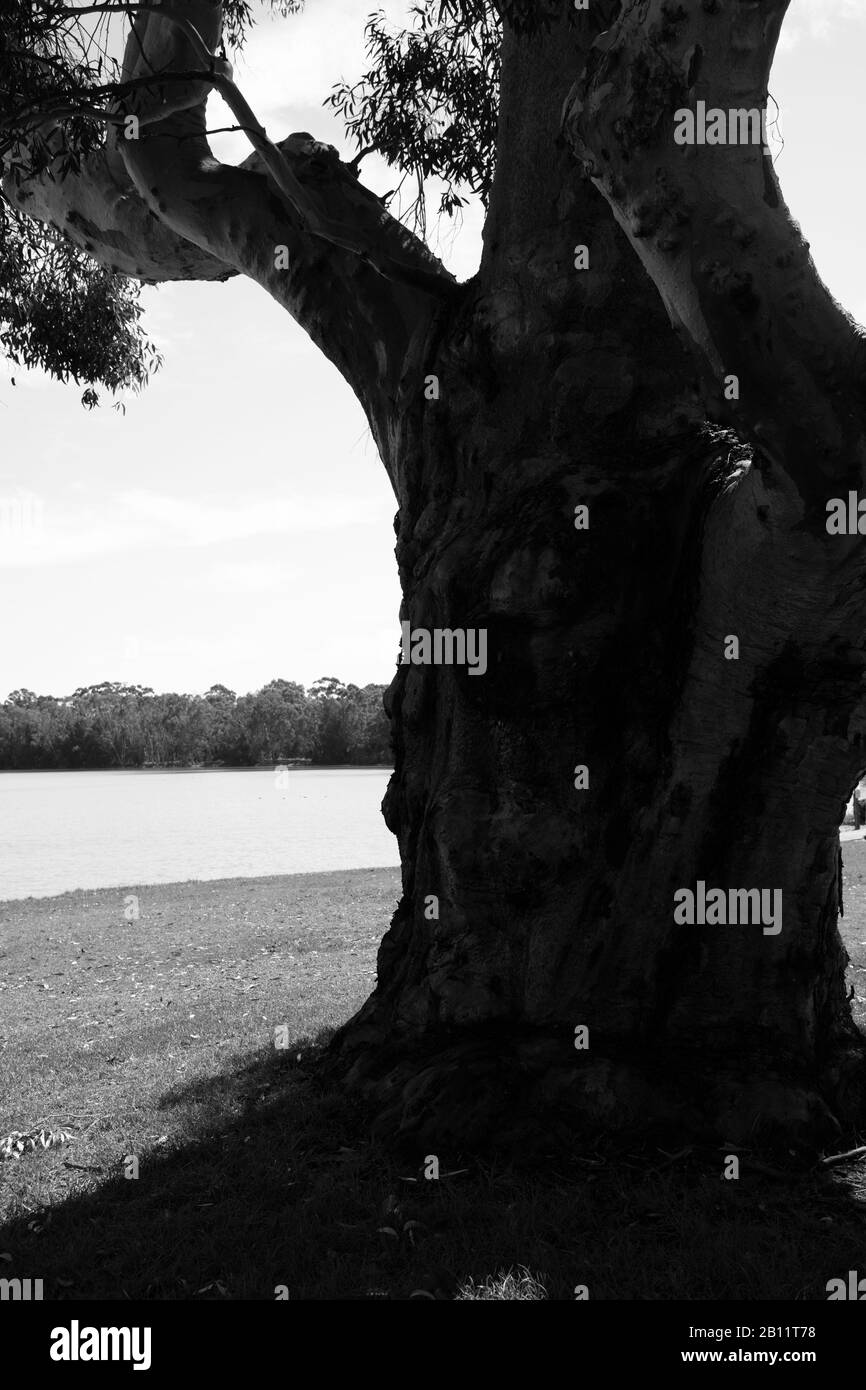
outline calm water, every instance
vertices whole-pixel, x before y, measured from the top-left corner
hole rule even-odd
[[[278,777],[274,770],[122,771],[0,773],[0,899],[51,895],[72,889],[398,865],[397,841],[386,828],[379,809],[391,773],[385,769],[292,770]]]

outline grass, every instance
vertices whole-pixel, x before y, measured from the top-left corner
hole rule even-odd
[[[273,1299],[280,1285],[295,1299],[571,1300],[585,1284],[592,1299],[826,1299],[825,1282],[862,1266],[866,1228],[866,1191],[857,1169],[804,1172],[783,1154],[764,1171],[744,1152],[739,1182],[722,1181],[723,1150],[616,1149],[601,1136],[594,1148],[554,1154],[531,1168],[442,1152],[439,1181],[424,1179],[424,1154],[402,1166],[370,1140],[363,1110],[349,1098],[321,1090],[309,1066],[316,1049],[365,998],[374,980],[376,947],[400,892],[396,870],[105,890],[0,905],[0,1134],[42,1128],[72,1132],[72,1141],[0,1163],[0,1277],[43,1278],[47,1299]],[[855,992],[866,965],[866,842],[852,841],[845,845],[845,934]],[[126,894],[139,897],[139,919],[124,917]],[[289,1047],[275,1049],[274,1028],[287,1024]],[[129,1155],[140,1163],[137,1180],[122,1176]],[[866,1022],[866,999],[855,995],[858,1020]]]

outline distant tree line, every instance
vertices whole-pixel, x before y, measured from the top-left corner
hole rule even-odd
[[[203,696],[169,693],[157,694],[151,688],[109,682],[80,688],[68,697],[39,696],[28,690],[14,690],[0,706],[0,769],[80,769],[221,765],[252,766],[299,759],[321,764],[392,764],[389,724],[383,708],[384,686],[370,684],[362,688],[329,677],[317,680],[309,690],[294,682],[275,679],[255,693],[238,696],[224,685],[214,685]]]

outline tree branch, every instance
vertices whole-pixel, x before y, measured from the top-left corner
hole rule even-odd
[[[361,235],[358,228],[340,218],[329,217],[314,194],[297,179],[291,164],[269,137],[234,81],[230,62],[212,55],[220,36],[219,7],[202,0],[184,5],[198,20],[197,25],[176,10],[179,0],[158,7],[146,4],[122,7],[92,6],[92,12],[121,7],[146,17],[143,28],[129,38],[123,70],[137,77],[143,64],[152,70],[159,61],[162,71],[171,72],[183,60],[185,45],[192,49],[195,60],[210,69],[206,85],[218,92],[248,137],[277,188],[302,219],[307,232],[360,257],[387,279],[416,286],[440,297],[451,289],[451,277],[420,242],[405,235],[399,250],[378,235],[372,237]],[[185,95],[175,92],[168,103],[154,81],[159,96],[155,105],[147,103],[148,84],[141,89],[135,109],[142,123],[163,122],[170,113],[196,108],[207,95],[193,82]]]
[[[14,114],[0,121],[0,130],[8,130],[13,133],[13,140],[26,129],[34,129],[71,117],[81,116],[106,124],[123,125],[128,113],[118,103],[129,94],[175,83],[188,85],[192,81],[209,81],[209,71],[191,70],[184,72],[168,73],[116,83],[110,83],[82,90],[81,99],[76,101],[77,94],[66,92],[57,94],[58,107],[52,104],[52,99],[45,99],[34,105],[19,108]],[[93,101],[100,98],[110,98],[116,103],[112,110],[93,106]]]
[[[457,287],[451,275],[384,207],[332,150],[302,133],[274,145],[233,82],[229,64],[212,56],[220,38],[221,6],[208,0],[167,0],[163,6],[87,6],[90,13],[121,9],[134,15],[122,70],[123,113],[136,115],[142,128],[139,140],[110,131],[103,152],[82,162],[81,172],[50,181],[59,170],[60,149],[54,170],[7,193],[23,210],[59,228],[104,263],[143,279],[222,278],[240,272],[256,280],[296,318],[345,376],[361,400],[387,461],[394,394],[418,387],[416,352]],[[239,168],[219,163],[206,141],[205,102],[212,89],[218,90],[250,135],[256,152]]]
[[[37,177],[20,181],[9,175],[2,182],[3,192],[10,202],[33,219],[50,225],[109,269],[152,284],[180,280],[227,280],[238,271],[174,232],[150,211],[133,187],[117,148],[106,147],[83,159],[79,171],[62,174],[63,156],[59,150],[48,169]]]
[[[729,0],[723,5],[686,0],[672,8],[662,0],[628,0],[617,23],[596,41],[583,75],[567,97],[562,130],[596,187],[600,189],[656,286],[671,317],[703,365],[709,389],[721,412],[725,376],[737,376],[740,396],[727,407],[727,420],[791,475],[815,520],[830,490],[861,478],[866,470],[862,380],[865,337],[821,282],[801,233],[785,205],[761,133],[756,143],[745,143],[755,128],[737,113],[766,110],[769,72],[788,0]],[[714,123],[713,139],[724,132],[727,143],[677,143],[691,134],[690,122],[677,112],[696,112],[695,141],[703,127],[699,102],[724,113],[724,123]]]
[[[214,59],[211,85],[222,94],[239,123],[252,130],[255,153],[239,168],[219,163],[206,139],[205,103],[191,86],[184,110],[174,94],[167,118],[158,119],[165,107],[141,95],[141,116],[148,122],[147,139],[116,141],[135,189],[162,222],[215,258],[256,280],[301,323],[358,393],[383,450],[393,396],[403,378],[407,354],[454,294],[455,282],[428,250],[385,211],[380,200],[362,186],[331,148],[302,133],[274,145],[229,76],[228,65]],[[163,15],[163,8],[191,13],[199,32],[213,49],[219,41],[218,7],[199,0],[171,3],[135,22],[139,32],[128,41],[122,77],[137,78],[145,61],[171,72],[187,64],[187,38]]]
[[[145,3],[119,3],[93,5],[77,7],[64,7],[65,12],[76,18],[85,14],[116,13],[131,15],[141,15],[152,14],[160,16],[180,31],[187,39],[200,60],[207,63],[211,60],[211,52],[202,34],[196,26],[177,12],[173,13],[166,8]]]

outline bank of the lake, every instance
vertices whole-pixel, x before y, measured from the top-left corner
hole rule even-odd
[[[88,1157],[76,1161],[108,1162],[120,1143],[133,1153],[153,1143],[152,1123],[161,1098],[173,1091],[179,1097],[158,1120],[161,1133],[188,1134],[208,1108],[208,1088],[233,1058],[273,1046],[274,1027],[286,1023],[293,1042],[347,1019],[374,987],[376,950],[400,896],[399,870],[373,869],[350,872],[123,887],[0,903],[0,1051],[4,1084],[0,1090],[0,1136],[39,1120],[81,1133]],[[135,901],[138,917],[125,915]],[[76,1180],[67,1173],[65,1189]]]
[[[517,1165],[441,1151],[439,1182],[423,1180],[425,1154],[398,1158],[371,1139],[368,1116],[349,1096],[323,1090],[309,1064],[312,1037],[348,1018],[373,986],[376,949],[400,892],[397,871],[379,870],[139,887],[140,918],[126,920],[121,893],[105,890],[0,905],[0,1134],[39,1126],[72,1131],[72,1142],[0,1163],[0,1241],[4,1277],[43,1278],[46,1299],[271,1300],[281,1284],[293,1299],[444,1297],[573,1300],[575,1285],[586,1284],[592,1299],[824,1299],[826,1281],[856,1267],[862,1251],[863,1176],[856,1166],[834,1185],[801,1171],[786,1155],[771,1157],[769,1174],[752,1151],[742,1153],[743,1181],[722,1183],[718,1148],[686,1149],[661,1157],[657,1148],[584,1136],[524,1173]],[[866,964],[866,841],[844,846],[845,936],[855,991]],[[287,1023],[289,1048],[275,1050],[273,1029]],[[123,1179],[126,1156],[140,1162],[138,1181]]]

